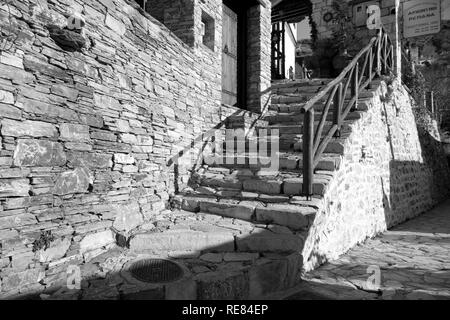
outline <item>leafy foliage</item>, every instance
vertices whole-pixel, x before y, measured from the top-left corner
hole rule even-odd
[[[334,12],[333,18],[332,22],[336,25],[333,31],[333,44],[334,48],[340,50],[347,49],[355,39],[355,27],[349,14],[350,10],[349,3],[344,1],[340,1],[334,0],[332,3],[332,8]]]
[[[51,242],[55,240],[55,238],[51,231],[42,231],[38,240],[37,238],[33,243],[33,247],[32,251],[34,252],[44,249],[42,250],[46,250],[50,246]]]

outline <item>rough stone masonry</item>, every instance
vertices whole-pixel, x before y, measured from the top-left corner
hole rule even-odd
[[[13,35],[0,55],[0,297],[7,296],[66,281],[68,264],[82,264],[113,246],[117,234],[126,234],[144,222],[155,218],[168,204],[177,184],[187,184],[191,163],[179,158],[175,177],[174,166],[167,166],[167,160],[200,136],[240,110],[221,106],[221,27],[222,0],[190,1],[194,9],[194,41],[188,44],[174,34],[164,25],[140,9],[136,1],[116,0],[83,1],[23,0],[0,6],[0,27],[4,33]],[[270,5],[251,8],[251,17],[265,32],[263,36],[255,35],[249,46],[256,58],[250,66],[256,66],[249,85],[256,90],[263,90],[270,85],[270,55],[262,53],[261,43],[271,44],[261,37],[270,37]],[[59,30],[59,37],[71,38],[64,32],[68,17],[75,12],[82,13],[86,21],[82,34],[86,43],[81,50],[65,50],[52,37],[51,30]],[[204,45],[197,33],[202,10],[215,20],[215,41],[212,48]],[[261,100],[259,96],[248,102],[257,109]],[[201,143],[192,147],[192,153],[197,155]]]

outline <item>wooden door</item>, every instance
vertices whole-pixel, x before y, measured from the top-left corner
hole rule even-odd
[[[237,78],[238,72],[237,68],[238,46],[237,35],[238,17],[236,13],[223,4],[223,26],[222,49],[222,103],[230,105],[237,105]]]

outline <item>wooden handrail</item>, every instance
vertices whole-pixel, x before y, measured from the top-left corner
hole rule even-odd
[[[369,88],[372,81],[375,77],[390,72],[394,63],[394,49],[391,41],[384,29],[380,29],[378,35],[372,38],[368,44],[360,51],[335,79],[328,84],[306,103],[301,110],[306,113],[303,119],[303,181],[302,192],[308,199],[313,195],[314,172],[322,154],[333,137],[339,137],[342,122],[352,109],[357,109],[357,105],[360,89]],[[325,97],[327,97],[318,126],[314,131],[314,106]],[[330,129],[324,133],[325,125],[329,111],[333,109],[333,120]],[[346,102],[347,94],[350,86],[350,99]],[[360,60],[364,56],[364,63],[360,65]],[[345,86],[343,84],[346,77]]]
[[[367,46],[362,49],[353,59],[347,67],[345,67],[338,77],[332,81],[323,89],[312,98],[305,104],[302,109],[306,111],[313,107],[315,103],[319,101],[330,90],[344,79],[346,74],[354,67],[359,58],[371,48],[373,44],[377,39],[377,37],[373,37]]]

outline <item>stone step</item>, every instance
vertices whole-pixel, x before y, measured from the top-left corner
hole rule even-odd
[[[258,131],[262,129],[266,129],[268,135],[274,135],[275,131],[273,130],[278,130],[279,135],[290,134],[303,134],[303,126],[304,126],[303,122],[298,122],[300,123],[295,123],[291,125],[287,124],[272,124],[268,126],[264,127],[257,127]],[[344,132],[350,132],[351,128],[350,125],[356,120],[345,120],[342,122],[341,131]],[[322,132],[322,136],[326,134],[333,125],[332,121],[326,121]],[[320,122],[321,121],[315,121],[314,128],[317,128]]]
[[[226,154],[222,157],[217,157],[215,162],[207,164],[213,168],[229,168],[227,169],[246,168],[251,169],[251,171],[239,170],[235,170],[239,176],[240,172],[241,171],[246,175],[255,175],[262,168],[270,168],[275,165],[277,167],[273,169],[286,170],[296,170],[301,171],[303,167],[303,154],[296,152],[282,153],[274,154],[275,160],[270,157],[262,156],[244,151],[243,153],[230,154]],[[321,157],[315,170],[335,171],[334,170],[338,169],[341,161],[341,156],[334,154],[328,154],[324,153]],[[267,155],[267,153],[262,153],[262,155]]]
[[[301,113],[302,108],[305,106],[306,102],[300,103],[272,103],[269,107],[269,111],[273,111],[281,113]],[[363,111],[363,112],[368,110],[368,105],[367,103],[371,100],[368,98],[358,98],[358,111]],[[314,106],[315,113],[321,114],[325,106],[325,102],[319,100]],[[346,99],[344,103],[347,104],[350,100]],[[330,106],[330,112],[332,112],[332,108]]]
[[[129,240],[130,249],[120,248],[97,257],[83,266],[82,279],[84,284],[80,290],[69,290],[65,288],[48,291],[40,297],[44,300],[81,299],[87,300],[96,299],[153,300],[187,300],[261,299],[277,291],[285,290],[298,284],[303,261],[301,253],[306,232],[294,232],[285,227],[271,224],[254,224],[247,222],[205,213],[194,213],[178,210],[164,214],[156,220],[141,227],[141,230]],[[135,278],[130,271],[135,262],[149,258],[167,259],[179,265],[183,273],[180,279],[171,282],[153,283],[145,283]]]
[[[285,113],[271,112],[264,117],[268,124],[271,125],[282,124],[289,125],[302,124],[304,119],[304,114],[299,112]],[[351,112],[347,115],[346,120],[359,120],[362,116],[362,111],[356,111],[355,112]],[[315,117],[315,121],[320,121],[322,117],[322,113],[316,111],[314,115]],[[333,121],[334,115],[332,111],[327,114],[327,121]]]
[[[285,195],[300,196],[302,193],[303,178],[300,172],[272,171],[268,170],[259,172],[257,176],[251,175],[251,171],[248,171],[248,175],[228,174],[229,175],[220,173],[214,174],[207,172],[203,174],[195,173],[191,179],[191,186],[195,187],[200,186],[216,189],[220,188],[241,191],[258,193],[270,195]],[[313,192],[314,195],[323,195],[329,182],[332,178],[334,172],[328,171],[323,171],[317,170],[314,175]]]
[[[315,214],[315,210],[311,208],[302,209],[299,205],[297,212],[292,208],[286,207],[288,213],[283,222],[280,217],[272,219],[271,216],[284,208],[278,206],[260,207],[256,213],[253,207],[255,217],[259,216],[259,223],[252,223],[258,219],[243,219],[234,216],[240,214],[236,208],[249,208],[248,204],[236,205],[214,202],[208,198],[198,200],[195,210],[180,211],[168,221],[156,221],[156,227],[151,230],[140,231],[134,234],[129,241],[129,248],[131,252],[145,253],[153,255],[174,257],[187,254],[200,256],[206,253],[229,253],[233,252],[252,253],[261,253],[265,252],[284,253],[297,252],[303,245],[302,235],[301,231],[296,231],[304,228],[309,225],[311,216]],[[182,198],[181,205],[190,209],[195,198],[187,196]],[[286,228],[274,220],[293,225],[293,229]],[[189,205],[182,204],[187,201]],[[201,210],[205,208],[209,211]]]
[[[295,94],[273,95],[271,98],[271,103],[274,104],[289,104],[287,105],[296,104],[304,104],[315,96],[318,93],[303,93],[299,94]],[[364,90],[359,93],[358,99],[368,99],[373,98],[374,91],[370,90]],[[325,104],[328,98],[327,95],[318,100],[317,104]],[[351,93],[349,91],[345,98],[346,101],[350,101],[352,97]]]
[[[279,145],[279,150],[277,151],[284,152],[303,152],[303,140],[301,134],[284,134],[280,136]],[[332,138],[325,148],[324,153],[328,153],[333,154],[342,155],[344,151],[345,138],[349,136],[349,133],[342,132],[340,138]],[[270,153],[270,147],[269,150]]]
[[[200,186],[194,189],[188,187],[184,189],[182,195],[193,196],[203,196],[209,198],[225,199],[243,201],[256,201],[265,204],[270,204],[274,203],[300,205],[317,209],[320,206],[321,196],[314,195],[310,198],[296,195],[292,196],[284,195],[271,195],[226,188],[216,188]]]
[[[278,148],[273,149],[271,144],[269,143],[266,144],[266,150],[261,151],[263,155],[266,154],[270,154],[274,150],[273,152],[302,152],[303,148],[303,140],[301,134],[284,134],[279,137],[278,143]],[[324,153],[335,153],[340,155],[343,153],[344,147],[345,138],[348,137],[349,133],[341,132],[341,138],[333,138],[328,144],[325,149]],[[257,140],[250,140],[245,143],[245,148],[244,152],[247,152],[247,150],[253,150],[257,144]],[[240,167],[247,167],[247,165],[244,165]],[[224,146],[224,150],[226,151],[226,146]]]
[[[313,86],[323,86],[334,80],[335,79],[329,78],[317,78],[315,79],[298,79],[293,81],[289,80],[281,80],[273,81],[272,83],[271,90],[273,91],[282,90],[301,87],[301,88]]]
[[[251,222],[277,225],[285,227],[295,231],[306,231],[313,223],[317,208],[300,204],[282,203],[265,203],[258,201],[237,200],[224,198],[207,196],[198,194],[192,195],[185,194],[179,195],[178,201],[182,210],[193,212],[202,212]],[[239,241],[237,241],[238,250],[250,251],[250,252],[263,250],[267,246],[255,247],[243,247],[239,250]],[[245,235],[238,235],[237,239],[243,241],[247,238]],[[276,247],[269,250],[279,250],[283,249]],[[290,249],[296,246],[296,244],[291,244]]]

